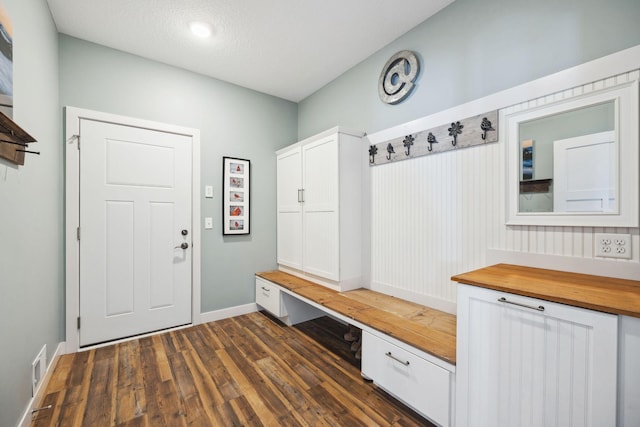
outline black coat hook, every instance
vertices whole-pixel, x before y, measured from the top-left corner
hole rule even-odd
[[[405,155],[408,156],[410,155],[410,151],[411,147],[414,143],[415,139],[412,135],[409,135],[404,138],[403,143],[404,147],[408,150],[405,151]]]
[[[433,149],[432,144],[434,143],[438,143],[437,139],[435,137],[432,132],[429,132],[427,137],[427,141],[429,145],[428,147],[428,151],[432,151]]]
[[[458,121],[456,123],[452,122],[450,128],[448,128],[449,134],[449,136],[451,136],[454,138],[452,142],[452,146],[456,146],[457,142],[457,136],[462,133],[462,130],[464,126]]]
[[[370,158],[369,160],[370,164],[376,163],[375,162],[375,156],[377,153],[378,149],[376,145],[370,145],[369,150],[369,154]]]
[[[485,116],[482,120],[481,125],[481,129],[483,132],[482,136],[481,136],[483,140],[485,140],[487,135],[487,131],[492,131],[496,130],[492,127],[492,123]]]
[[[32,154],[40,155],[40,152],[25,150],[19,149],[14,150],[17,152],[22,152]]]
[[[387,151],[388,155],[386,156],[387,160],[391,160],[391,154],[393,154],[395,153],[393,145],[390,142],[387,146]]]

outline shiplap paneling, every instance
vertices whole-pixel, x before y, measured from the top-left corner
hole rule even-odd
[[[632,234],[632,260],[611,260],[611,267],[617,263],[639,263],[640,241],[637,228],[570,227],[546,226],[505,226],[506,206],[506,173],[504,132],[497,144],[473,147],[371,168],[371,288],[409,298],[448,311],[455,311],[456,287],[450,280],[451,275],[485,266],[487,249],[494,249],[531,254],[541,254],[594,259],[594,234],[604,232]],[[504,112],[513,112],[547,104],[640,78],[638,70],[504,108]],[[599,274],[608,275],[606,270]]]

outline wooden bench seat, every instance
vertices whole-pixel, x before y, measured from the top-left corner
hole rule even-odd
[[[338,292],[328,288],[280,271],[257,272],[258,276],[302,297],[353,320],[370,327],[407,344],[441,359],[453,365],[456,363],[456,316],[418,304],[374,291],[362,288],[346,292]]]

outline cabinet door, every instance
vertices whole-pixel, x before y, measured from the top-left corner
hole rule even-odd
[[[302,197],[302,174],[301,170],[302,164],[300,147],[295,147],[288,151],[277,156],[277,262],[290,268],[302,269],[302,205],[300,201]]]
[[[339,217],[338,212],[339,192],[338,134],[313,142],[302,147],[304,200],[303,205],[303,249],[304,271],[319,276],[332,280],[339,280]]]
[[[458,426],[555,426],[560,427],[581,426],[616,426],[617,316],[465,285],[458,285],[458,340],[456,379],[457,386],[456,421]],[[524,304],[529,308],[511,303]]]

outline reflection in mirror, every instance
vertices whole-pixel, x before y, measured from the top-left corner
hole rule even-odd
[[[610,78],[514,105],[501,110],[500,122],[504,128],[507,163],[507,225],[586,226],[593,227],[637,227],[640,223],[640,199],[639,88],[638,73],[631,73]]]
[[[572,110],[520,122],[518,131],[520,146],[520,169],[519,212],[614,212],[617,208],[616,198],[617,186],[615,171],[617,167],[615,136],[615,101],[609,101]]]

